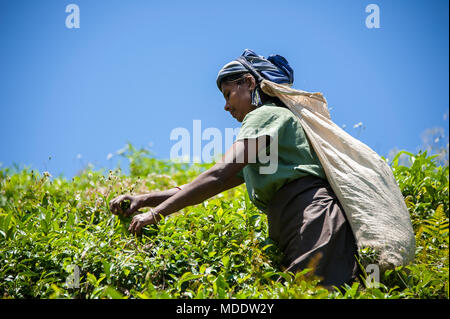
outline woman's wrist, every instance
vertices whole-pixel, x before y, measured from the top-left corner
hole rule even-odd
[[[150,213],[152,216],[152,217],[157,223],[162,220],[164,216],[161,214],[157,212],[156,211],[155,209],[151,208],[150,209]]]
[[[157,206],[181,190],[181,187],[178,186],[171,189],[166,190],[162,191],[155,191],[150,193],[139,195],[137,195],[139,203],[140,208],[145,207],[155,207]]]
[[[148,207],[154,206],[152,204],[152,197],[153,199],[152,193],[148,193],[148,194],[137,195],[138,203],[139,208]]]

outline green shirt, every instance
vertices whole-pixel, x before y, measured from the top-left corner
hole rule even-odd
[[[299,120],[289,109],[272,104],[265,104],[247,114],[244,118],[236,140],[249,139],[255,139],[261,136],[268,135],[274,138],[271,143],[272,147],[277,147],[277,151],[271,160],[258,157],[256,162],[247,164],[237,175],[245,180],[246,186],[250,199],[256,206],[262,210],[266,208],[272,197],[280,188],[289,182],[308,175],[312,175],[320,178],[327,179],[323,168],[313,148],[311,147]],[[268,168],[271,164],[273,173],[262,173],[260,169],[262,166]],[[270,145],[266,147],[266,154],[269,154]]]

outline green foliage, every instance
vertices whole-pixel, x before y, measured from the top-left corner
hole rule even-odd
[[[145,227],[141,237],[136,237],[127,231],[131,218],[119,218],[109,213],[108,202],[120,194],[139,194],[187,183],[212,165],[176,163],[151,158],[146,149],[136,150],[130,143],[121,155],[130,160],[130,176],[124,176],[119,169],[106,173],[88,168],[72,179],[56,178],[25,169],[20,171],[4,167],[0,172],[0,295],[4,298],[283,298],[449,298],[448,273],[448,166],[438,167],[427,153],[409,154],[411,166],[398,166],[398,156],[391,162],[392,169],[402,191],[413,222],[417,243],[416,259],[413,264],[383,273],[378,287],[364,287],[363,280],[338,291],[328,290],[317,285],[317,280],[308,276],[308,269],[296,274],[285,273],[279,268],[280,254],[275,245],[268,238],[266,217],[251,204],[244,185],[222,193],[198,205],[186,208],[154,225]],[[79,282],[72,281],[76,267],[79,272]],[[362,257],[373,258],[370,251],[363,251]]]

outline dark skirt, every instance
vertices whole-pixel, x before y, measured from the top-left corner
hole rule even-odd
[[[296,272],[308,268],[313,268],[312,273],[309,273],[322,279],[320,283],[325,286],[340,286],[344,284],[349,284],[357,278],[359,272],[359,268],[356,258],[357,248],[355,239],[342,207],[328,182],[323,179],[312,176],[308,176],[293,181],[283,186],[274,196],[265,211],[268,217],[269,231],[269,237],[278,243],[279,248],[283,253],[282,266],[286,267],[286,271]]]

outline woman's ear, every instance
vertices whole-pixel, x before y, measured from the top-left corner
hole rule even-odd
[[[256,82],[255,78],[251,75],[248,75],[247,77],[246,75],[245,82],[250,90],[251,91],[253,91],[254,90],[256,86]]]

